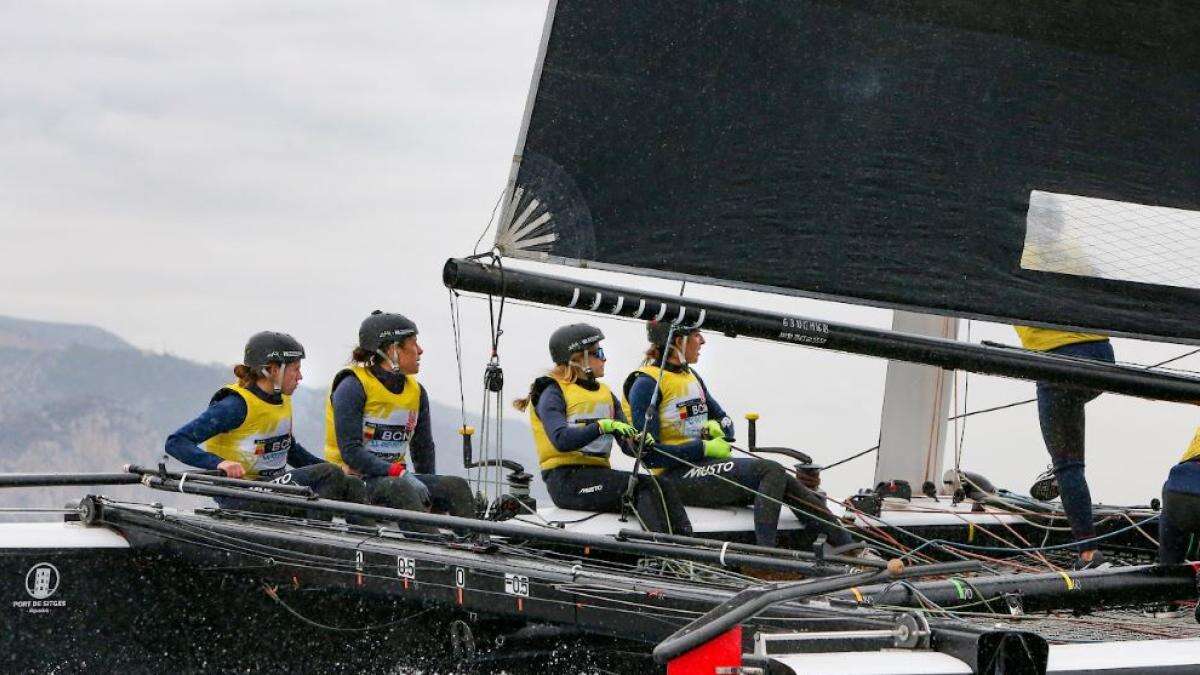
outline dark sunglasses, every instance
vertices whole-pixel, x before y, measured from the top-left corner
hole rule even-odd
[[[592,356],[602,361],[606,361],[606,357],[603,348],[598,347],[590,352]]]

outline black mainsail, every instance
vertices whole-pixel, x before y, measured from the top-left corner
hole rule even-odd
[[[1179,342],[1200,342],[1200,96],[1200,13],[1182,1],[1081,3],[1046,0],[1009,4],[924,1],[876,3],[858,0],[607,2],[554,2],[496,243],[502,254],[942,314],[1083,329]]]

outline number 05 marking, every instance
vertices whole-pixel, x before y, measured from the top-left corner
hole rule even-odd
[[[505,592],[508,594],[523,597],[529,597],[529,580],[527,576],[505,573]]]
[[[397,557],[397,575],[399,578],[415,580],[415,560],[410,558],[401,557]]]

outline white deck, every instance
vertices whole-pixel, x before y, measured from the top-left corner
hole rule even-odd
[[[128,548],[129,544],[126,539],[114,531],[103,527],[86,527],[76,522],[38,522],[36,523],[0,523],[0,550],[11,549],[71,549],[94,548]]]
[[[973,512],[974,502],[964,502],[954,505],[947,499],[937,501],[924,497],[914,497],[911,502],[900,500],[886,500],[880,519],[855,517],[856,526],[883,524],[907,528],[924,526],[949,525],[967,526],[973,524],[981,526],[1022,523],[1022,517],[990,507],[981,512]],[[641,529],[635,518],[621,523],[618,514],[601,514],[593,516],[590,512],[576,511],[549,506],[537,509],[541,520],[530,515],[519,517],[515,520],[534,526],[547,522],[563,522],[567,531],[598,535],[613,534],[622,529]],[[686,507],[695,534],[753,530],[753,517],[750,507],[714,508]],[[799,523],[789,509],[782,509],[780,517],[780,530],[799,530]],[[828,503],[832,512],[839,517],[845,512],[838,504]]]

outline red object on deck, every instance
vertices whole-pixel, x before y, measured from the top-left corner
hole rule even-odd
[[[742,664],[742,630],[739,624],[725,633],[694,649],[671,660],[667,668],[667,675],[712,675],[720,668],[739,668]]]

